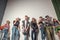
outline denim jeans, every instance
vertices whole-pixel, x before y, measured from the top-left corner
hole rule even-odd
[[[31,35],[32,40],[37,40],[37,32],[33,31],[32,30]]]
[[[20,36],[19,30],[18,30],[16,26],[13,26],[12,31],[12,40],[19,40]]]
[[[3,29],[3,31],[4,35],[2,40],[8,40],[8,28],[7,28]]]
[[[24,40],[29,40],[28,35],[24,35]]]
[[[44,29],[44,28],[39,29],[41,30],[41,36],[42,40],[45,40],[45,36],[46,36]]]

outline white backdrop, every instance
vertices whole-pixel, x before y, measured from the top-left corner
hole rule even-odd
[[[7,19],[11,21],[11,29],[12,27],[12,22],[16,17],[20,17],[21,19],[22,20],[23,20],[25,15],[28,15],[30,17],[30,21],[32,17],[36,17],[34,18],[38,19],[40,15],[41,16],[45,17],[43,16],[48,15],[54,18],[57,18],[55,11],[53,7],[53,5],[51,1],[52,0],[8,0],[7,6],[5,12],[2,23],[3,25]],[[23,40],[23,36],[21,32],[21,40]],[[39,35],[39,39],[42,39],[40,37]],[[31,38],[29,39],[31,40]]]

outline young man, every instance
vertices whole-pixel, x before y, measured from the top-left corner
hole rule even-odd
[[[25,20],[22,21],[22,25],[23,29],[24,40],[29,40],[29,37],[30,33],[29,35],[30,29],[30,25],[29,18],[26,14],[25,16]]]
[[[48,16],[45,16],[46,20],[45,18],[45,24],[46,30],[47,40],[55,40],[54,35],[53,26],[53,22],[50,16],[46,15]]]

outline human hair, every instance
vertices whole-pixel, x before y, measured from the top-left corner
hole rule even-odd
[[[34,19],[33,17],[31,22],[36,23],[37,23],[35,17]]]
[[[8,20],[5,22],[8,24],[10,24],[10,21]]]

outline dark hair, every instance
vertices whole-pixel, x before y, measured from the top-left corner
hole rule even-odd
[[[42,16],[38,17],[41,18],[42,18]]]
[[[31,18],[33,19],[35,23],[37,23],[35,18]],[[31,22],[33,22],[32,20]]]
[[[28,17],[26,14],[25,17]]]
[[[12,22],[15,23],[15,20]]]
[[[45,18],[46,18],[50,16],[46,15]]]
[[[19,20],[21,20],[20,17]]]

